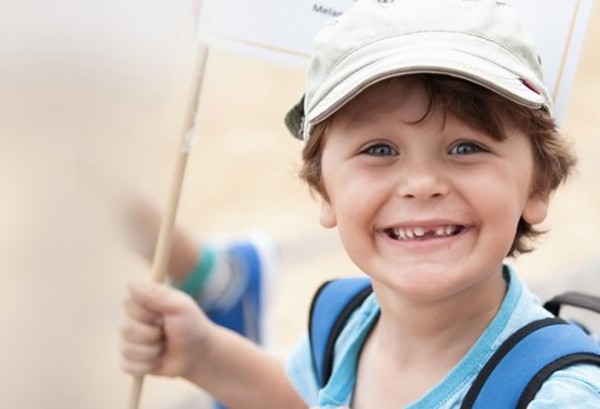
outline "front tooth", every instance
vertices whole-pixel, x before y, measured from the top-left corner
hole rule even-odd
[[[445,231],[443,227],[438,227],[436,230],[436,235],[439,236],[443,236],[445,233]]]
[[[405,231],[407,238],[413,238],[414,236],[414,234],[412,230],[408,228]]]
[[[448,236],[452,234],[454,230],[454,227],[452,226],[448,226],[446,227],[445,228],[445,234],[448,235]]]
[[[425,232],[424,228],[418,227],[414,229],[414,232],[415,236],[420,237],[424,236]]]
[[[397,229],[398,234],[401,239],[406,239],[407,237],[407,235],[404,229]]]

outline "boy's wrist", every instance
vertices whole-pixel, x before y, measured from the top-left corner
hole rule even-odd
[[[185,274],[182,274],[181,280],[172,279],[172,284],[173,286],[189,295],[193,298],[196,299],[202,291],[207,281],[214,266],[216,254],[216,250],[209,246],[203,245],[201,253],[198,250],[194,259],[193,267],[188,269]]]
[[[197,344],[189,358],[190,366],[179,376],[182,378],[210,392],[212,388],[212,383],[219,383],[222,378],[218,375],[222,370],[225,362],[227,362],[227,349],[222,346],[229,344],[230,331],[210,321],[208,319],[204,326],[205,333],[201,342]]]
[[[175,283],[179,283],[185,280],[186,278],[193,270],[202,256],[201,252],[202,246],[192,239],[178,227],[174,233],[172,245],[172,252],[169,264],[168,274],[171,280]]]

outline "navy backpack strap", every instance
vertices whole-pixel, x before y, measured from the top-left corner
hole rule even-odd
[[[547,318],[532,323],[524,327],[507,339],[483,367],[464,400],[461,409],[524,409],[533,399],[545,380],[558,370],[575,364],[588,363],[600,365],[600,347],[577,327],[567,323],[559,318]]]
[[[312,355],[313,363],[320,388],[324,387],[331,375],[333,367],[333,354],[335,342],[350,316],[372,292],[371,283],[368,278],[357,277],[333,280],[325,283],[319,288],[312,301],[309,320],[309,337]]]

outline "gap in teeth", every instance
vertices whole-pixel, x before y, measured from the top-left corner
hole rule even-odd
[[[453,225],[455,226],[440,226],[434,229],[428,229],[421,227],[407,228],[409,227],[390,229],[389,233],[391,237],[398,240],[402,240],[427,237],[448,237],[456,234],[460,230],[460,226]]]

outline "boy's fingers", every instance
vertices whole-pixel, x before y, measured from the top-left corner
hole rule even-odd
[[[129,320],[126,324],[121,327],[121,334],[122,338],[128,341],[145,344],[154,344],[163,338],[163,331],[161,327],[152,325],[149,325],[139,321]]]
[[[133,319],[147,324],[156,325],[160,325],[162,320],[161,319],[161,315],[158,313],[150,310],[137,303],[133,299],[129,298],[124,301],[124,308],[128,315]]]
[[[143,364],[154,365],[161,355],[163,350],[163,346],[159,344],[150,345],[140,344],[133,344],[129,342],[121,342],[120,347],[122,357],[128,361]]]
[[[145,375],[153,372],[158,365],[158,362],[154,362],[150,363],[146,362],[137,362],[125,360],[122,360],[120,366],[123,371],[130,374],[136,376]]]
[[[193,303],[193,301],[179,291],[168,287],[162,284],[142,282],[135,282],[128,285],[131,300],[141,307],[155,313],[164,314],[179,312],[186,307],[189,302]]]

